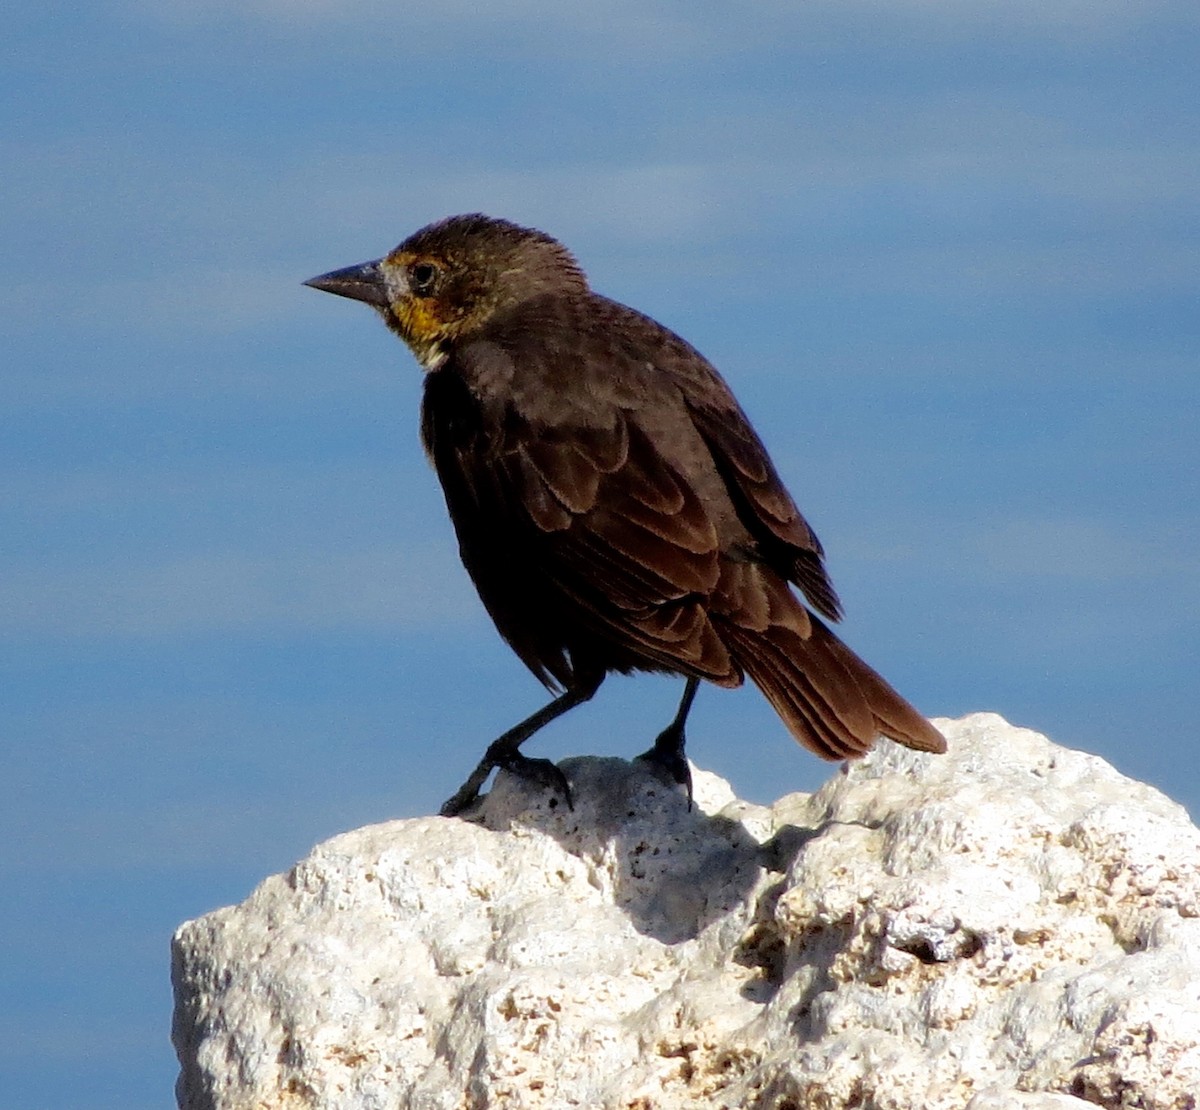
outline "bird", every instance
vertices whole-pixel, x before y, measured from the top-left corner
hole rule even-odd
[[[946,751],[943,735],[828,628],[843,611],[824,564],[824,549],[788,492],[755,429],[716,368],[684,339],[648,316],[594,291],[574,255],[550,234],[477,213],[449,217],[422,227],[381,258],[314,276],[306,286],[368,304],[409,348],[425,373],[420,422],[421,440],[440,482],[464,566],[500,635],[553,699],[493,741],[466,782],[440,809],[446,816],[472,812],[493,768],[507,769],[573,802],[567,778],[551,761],[527,756],[519,748],[538,730],[592,697],[609,673],[663,672],[686,680],[678,711],[644,756],[692,794],[684,731],[701,680],[731,689],[750,677],[797,741],[826,760],[860,757],[883,735],[921,753]]]

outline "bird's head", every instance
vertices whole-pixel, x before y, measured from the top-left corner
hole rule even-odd
[[[587,281],[571,254],[559,242],[544,233],[502,220],[476,214],[450,217],[422,228],[380,259],[327,273],[304,282],[312,287],[367,303],[379,312],[390,329],[403,338],[425,369],[434,369],[444,361],[452,345],[480,332],[490,321],[524,301],[541,296],[585,291]]]

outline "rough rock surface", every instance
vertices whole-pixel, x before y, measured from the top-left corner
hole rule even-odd
[[[948,756],[921,756],[885,742],[812,795],[790,795],[769,809],[738,802],[721,780],[697,771],[696,809],[642,766],[608,758],[564,762],[577,799],[574,813],[504,776],[485,800],[477,823],[438,818],[396,821],[337,836],[285,874],[267,879],[246,902],[183,925],[174,941],[175,1043],[182,1068],[176,1091],[181,1107],[478,1110],[485,1108],[773,1108],[777,1110],[1082,1110],[1090,1105],[1181,1110],[1200,1106],[1200,834],[1178,805],[1093,758],[984,714],[939,723],[950,741]]]

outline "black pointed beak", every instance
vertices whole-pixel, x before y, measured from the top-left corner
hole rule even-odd
[[[386,287],[379,260],[377,260],[329,272],[305,281],[305,285],[337,295],[361,301],[378,308],[387,307],[389,302]]]

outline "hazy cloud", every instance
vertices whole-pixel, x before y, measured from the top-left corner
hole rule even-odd
[[[86,566],[9,569],[0,583],[0,619],[8,636],[51,637],[82,641],[112,638],[151,638],[217,631],[253,631],[268,635],[305,630],[442,627],[474,613],[469,592],[462,587],[461,574],[440,548],[285,553],[255,556],[235,552],[195,554],[146,565],[121,558]]]
[[[734,19],[726,5],[672,1],[599,0],[587,5],[565,5],[552,0],[508,0],[484,6],[464,0],[445,0],[437,5],[399,6],[384,0],[209,0],[132,0],[128,9],[149,18],[195,22],[240,17],[275,24],[290,31],[312,27],[354,25],[406,27],[414,34],[450,29],[481,35],[510,24],[532,30],[542,39],[558,39],[565,31],[606,48],[730,50],[771,28],[778,32],[816,26],[857,26],[883,33],[897,26],[920,27],[925,34],[946,40],[999,32],[1101,39],[1130,31],[1147,23],[1195,18],[1191,7],[1179,1],[1148,6],[1131,5],[1120,0],[1057,0],[1051,5],[1032,0],[985,0],[967,5],[955,0],[813,0],[803,5],[777,0],[740,11]]]

